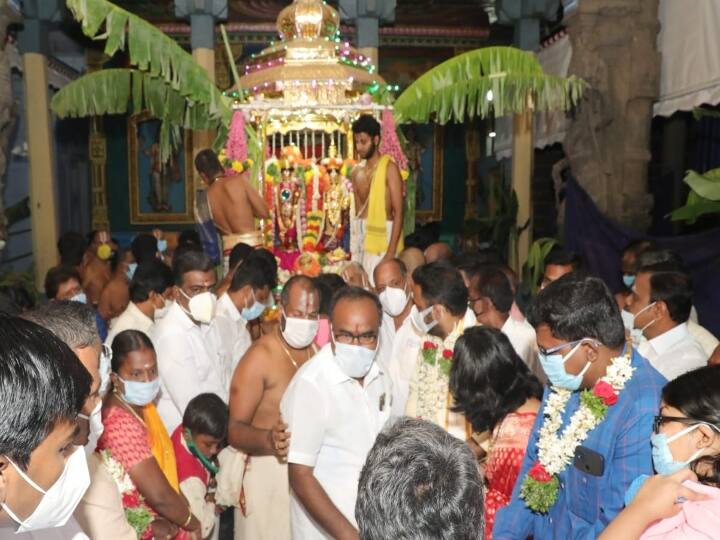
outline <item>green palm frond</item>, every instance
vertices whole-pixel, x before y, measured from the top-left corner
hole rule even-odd
[[[225,134],[227,129],[222,117],[213,117],[209,115],[207,106],[201,103],[193,103],[163,80],[146,72],[124,69],[107,69],[88,74],[63,87],[52,99],[51,108],[61,118],[70,117],[99,116],[109,114],[134,114],[147,110],[155,117],[162,121],[160,132],[160,160],[165,161],[170,155],[170,151],[180,143],[180,128],[195,129],[217,129],[221,134]]]
[[[692,170],[688,171],[683,181],[691,188],[685,205],[673,211],[670,216],[673,221],[685,221],[691,224],[695,223],[698,218],[706,214],[715,214],[720,213],[720,168],[707,171],[702,174]]]
[[[205,70],[197,64],[190,54],[179,46],[174,40],[148,22],[105,0],[67,0],[67,5],[75,18],[81,23],[84,34],[96,40],[105,39],[105,52],[109,57],[121,50],[127,50],[130,63],[138,69],[162,80],[183,96],[194,103],[202,103],[210,117],[222,119],[225,124],[229,124],[232,112],[217,87],[213,84]]]
[[[566,110],[575,105],[581,96],[586,84],[583,80],[573,76],[565,78],[545,74],[535,56],[531,53],[510,47],[489,47],[468,52],[450,59],[423,74],[399,96],[394,105],[399,122],[426,123],[434,116],[436,122],[443,124],[452,119],[461,123],[465,118],[486,117],[492,111],[496,117],[526,111],[528,95],[532,96],[534,109],[539,111],[556,110]],[[492,91],[493,101],[487,99],[488,91]]]

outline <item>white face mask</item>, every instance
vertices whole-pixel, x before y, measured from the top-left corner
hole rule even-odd
[[[90,480],[86,457],[82,449],[78,447],[68,460],[62,473],[56,482],[46,491],[36,484],[30,477],[11,461],[10,462],[22,479],[34,489],[44,495],[30,516],[22,521],[4,502],[0,505],[14,521],[19,524],[18,533],[42,529],[58,527],[65,525],[73,513],[90,484]]]
[[[172,304],[171,300],[168,300],[163,297],[163,303],[164,301],[163,307],[154,309],[154,319],[156,320],[161,318],[165,316],[169,310]]]
[[[385,312],[390,316],[395,317],[402,313],[408,302],[408,295],[404,288],[403,289],[392,287],[388,287],[379,295],[379,299]]]
[[[85,293],[84,292],[80,292],[70,298],[70,301],[85,304],[87,304],[87,297]]]
[[[412,325],[422,334],[427,334],[439,323],[433,317],[430,322],[425,322],[428,315],[432,316],[432,310],[433,306],[430,306],[420,312],[414,304],[410,314]]]
[[[89,429],[88,442],[84,447],[86,455],[92,454],[95,450],[97,446],[97,442],[104,431],[104,427],[101,414],[102,408],[102,401],[99,401],[89,416],[78,414],[78,418],[83,418],[89,422]]]
[[[178,288],[182,295],[189,300],[188,307],[190,311],[183,309],[191,318],[200,323],[208,324],[213,320],[217,298],[212,292],[207,291],[190,297],[180,288]]]
[[[369,372],[379,348],[379,340],[375,349],[371,349],[358,345],[339,343],[332,339],[335,349],[335,359],[342,371],[351,378],[362,378]],[[331,329],[331,336],[333,336],[332,327]]]
[[[634,328],[634,323],[637,319],[637,318],[640,314],[654,306],[657,302],[652,302],[647,306],[636,313],[633,317],[633,326]],[[644,335],[644,331],[657,321],[657,319],[653,319],[653,320],[641,328],[635,330],[639,330],[640,335]]]
[[[284,339],[293,349],[303,349],[309,346],[315,338],[319,327],[319,321],[316,319],[305,319],[289,317],[283,312],[283,316],[285,320],[285,327],[282,333]]]

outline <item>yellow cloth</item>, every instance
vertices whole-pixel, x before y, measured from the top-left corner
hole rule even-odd
[[[366,229],[366,233],[364,241],[364,249],[366,253],[375,254],[384,254],[387,250],[389,242],[386,226],[386,191],[387,169],[392,157],[388,155],[381,156],[372,181],[368,198],[368,209]],[[403,249],[402,233],[395,252],[398,253]]]
[[[175,491],[179,492],[179,485],[176,461],[172,442],[154,404],[145,405],[143,412],[143,417],[148,430],[148,439],[152,453],[165,476],[168,482]]]

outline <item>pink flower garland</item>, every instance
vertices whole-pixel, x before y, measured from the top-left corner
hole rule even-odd
[[[230,160],[244,161],[248,156],[248,151],[246,134],[244,113],[237,109],[233,114],[228,139],[226,145],[226,155]]]
[[[381,142],[379,150],[381,154],[390,155],[393,159],[401,171],[408,171],[408,166],[407,159],[404,154],[397,136],[396,126],[393,114],[391,110],[387,109],[382,112]]]

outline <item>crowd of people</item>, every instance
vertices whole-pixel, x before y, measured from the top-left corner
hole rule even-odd
[[[720,523],[720,342],[697,322],[690,274],[678,256],[647,241],[632,243],[621,254],[624,288],[615,292],[587,271],[581,258],[556,246],[546,257],[541,283],[526,284],[490,250],[456,256],[446,244],[410,247],[378,263],[369,277],[358,263],[349,263],[340,274],[296,275],[279,286],[277,262],[271,251],[238,243],[228,255],[228,272],[223,276],[191,230],[175,238],[160,231],[138,234],[125,250],[105,230],[86,238],[71,232],[58,241],[61,264],[48,272],[45,282],[47,300],[35,306],[26,291],[0,290],[0,537],[95,539],[389,539],[718,538]]]

